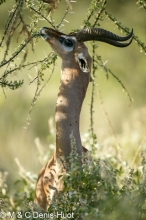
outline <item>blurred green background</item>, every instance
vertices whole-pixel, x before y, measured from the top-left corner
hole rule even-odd
[[[9,79],[25,79],[23,87],[15,91],[5,89],[5,96],[2,89],[0,89],[0,170],[9,172],[9,182],[18,178],[18,168],[13,158],[18,158],[24,168],[33,172],[38,173],[42,165],[38,161],[36,146],[34,141],[36,137],[39,137],[45,152],[50,151],[49,146],[50,142],[48,121],[50,117],[54,117],[56,98],[58,90],[60,77],[60,69],[61,61],[58,57],[54,73],[48,84],[42,92],[35,105],[32,111],[30,125],[28,130],[23,129],[27,123],[27,119],[30,106],[36,90],[36,83],[30,84],[31,78],[36,77],[36,72],[35,68],[30,69],[28,68],[16,74],[11,75]],[[146,126],[146,103],[145,99],[146,93],[146,57],[134,41],[129,47],[122,49],[118,48],[102,43],[97,43],[98,47],[95,52],[102,57],[103,62],[107,62],[106,66],[111,69],[116,76],[120,79],[127,89],[134,101],[131,106],[129,100],[119,83],[110,75],[108,81],[104,71],[100,67],[97,72],[96,82],[100,89],[103,102],[114,131],[121,146],[124,155],[124,159],[131,162],[138,147],[142,142],[145,136]],[[142,42],[146,42],[146,10],[139,8],[135,1],[131,0],[113,0],[108,2],[106,10],[112,14],[127,27],[134,29],[134,33],[140,38]],[[103,113],[98,96],[98,87],[95,93],[94,112],[94,129],[100,144],[104,144],[112,138],[109,126]],[[66,18],[70,23],[63,23],[66,25],[61,29],[64,33],[68,33],[73,29],[82,28],[82,23],[85,18],[90,2],[89,0],[82,0],[72,4],[74,13],[68,14]],[[91,85],[90,85],[83,105],[80,122],[80,130],[83,134],[88,131],[90,123],[90,113]],[[42,59],[51,51],[50,47],[40,38],[36,44],[34,53],[30,51],[29,60]],[[12,6],[12,0],[0,6],[0,31],[2,36],[4,30],[5,21]],[[66,2],[62,0],[55,12],[53,16],[55,23],[59,23],[66,9]],[[119,31],[113,23],[105,17],[101,23],[101,27],[111,31],[119,35],[126,35]],[[10,49],[11,53],[18,44],[16,39]],[[37,30],[44,26],[50,26],[43,20]],[[29,13],[25,14],[29,22],[30,17]],[[3,48],[1,48],[0,56],[3,57]],[[4,69],[0,69],[0,75],[3,73]],[[86,43],[86,45],[90,48],[90,43]],[[45,71],[46,77],[49,72]]]

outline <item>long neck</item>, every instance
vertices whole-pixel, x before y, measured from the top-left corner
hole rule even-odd
[[[57,99],[56,108],[55,120],[56,122],[56,156],[58,157],[62,156],[66,156],[65,157],[69,155],[71,151],[71,143],[70,136],[73,132],[74,139],[75,137],[77,151],[80,156],[83,150],[81,142],[80,134],[79,129],[79,123],[80,113],[83,101],[85,96],[89,81],[90,77],[90,73],[83,73],[79,68],[76,63],[71,63],[71,64],[66,61],[62,62],[61,82]]]

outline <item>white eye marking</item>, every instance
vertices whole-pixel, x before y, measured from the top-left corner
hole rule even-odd
[[[73,50],[75,46],[75,42],[74,37],[67,36],[63,35],[61,35],[60,39],[59,37],[59,42],[60,42],[63,48],[66,52],[69,52]]]

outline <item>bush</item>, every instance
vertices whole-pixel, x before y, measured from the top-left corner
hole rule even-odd
[[[58,197],[54,198],[48,210],[48,215],[51,219],[50,214],[51,214],[57,217],[53,219],[75,219],[79,216],[86,220],[90,219],[109,220],[127,220],[125,219],[139,220],[146,219],[146,160],[143,152],[141,152],[141,164],[134,169],[130,168],[128,164],[124,161],[120,160],[114,154],[107,158],[107,154],[105,154],[105,158],[101,159],[97,157],[91,157],[91,152],[89,151],[85,154],[79,157],[77,153],[74,139],[71,136],[72,147],[72,151],[65,164],[68,170],[66,174],[62,174],[62,177],[64,185],[64,190],[59,193]],[[15,183],[14,189],[16,193],[11,196],[8,187],[6,183],[7,173],[1,173],[0,184],[0,190],[1,204],[1,209],[6,213],[15,212],[15,218],[18,213],[22,213],[23,219],[28,219],[27,216],[32,219],[42,219],[41,217],[47,215],[38,207],[32,202],[34,197],[34,188],[36,180],[36,175],[26,172],[21,169],[21,179]],[[96,148],[93,155],[98,155],[98,148]],[[37,214],[33,215],[32,213],[40,213],[40,217],[41,218],[36,218]],[[26,217],[24,213],[28,212]]]

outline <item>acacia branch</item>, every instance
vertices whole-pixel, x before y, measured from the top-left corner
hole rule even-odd
[[[42,13],[31,6],[30,7],[31,11],[32,10],[39,15],[44,19],[55,29],[56,29],[56,27],[53,23],[53,22],[47,19]]]
[[[95,62],[101,67],[102,67],[102,68],[106,73],[110,73],[117,81],[122,87],[129,99],[130,103],[130,106],[131,104],[133,101],[133,100],[130,95],[128,91],[122,82],[110,69],[106,67],[104,63],[102,61],[100,56],[96,56],[96,58]]]
[[[0,67],[2,67],[12,61],[25,47],[34,37],[37,37],[41,35],[38,33],[34,33],[32,36],[23,43],[21,43],[19,49],[13,54],[9,60],[4,61],[0,63]]]
[[[117,19],[106,11],[105,12],[105,13],[110,20],[115,23],[117,27],[121,30],[122,30],[126,33],[129,34],[131,32],[129,28],[125,27],[122,23],[117,21]],[[146,53],[146,45],[138,38],[139,37],[134,34],[133,35],[133,39],[137,42],[138,46],[140,46],[140,47],[142,50],[143,51]]]

